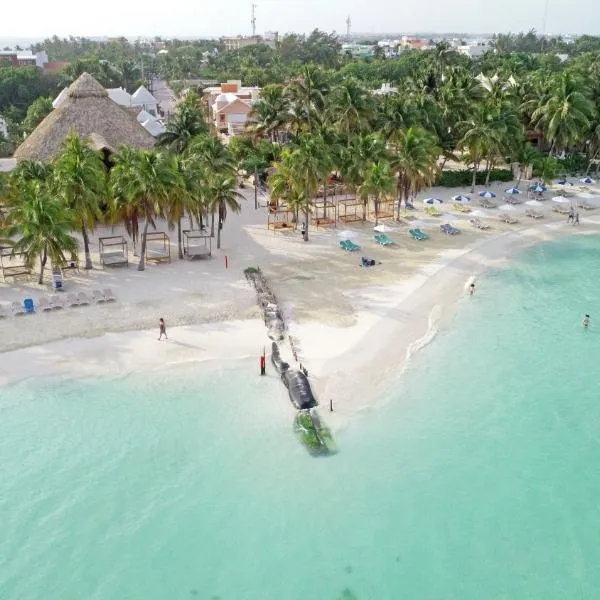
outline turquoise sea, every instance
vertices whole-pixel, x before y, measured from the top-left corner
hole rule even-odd
[[[153,600],[182,599],[230,600],[503,599],[553,600],[598,598],[600,586],[600,240],[587,237],[538,246],[520,255],[511,265],[480,278],[475,297],[462,299],[453,323],[416,357],[375,409],[356,416],[336,437],[341,451],[331,458],[312,458],[296,440],[292,426],[294,412],[276,378],[258,378],[254,361],[237,363],[216,373],[191,365],[115,380],[29,380],[0,391],[0,599],[5,600]],[[592,315],[592,328],[584,332],[580,323],[585,311]]]

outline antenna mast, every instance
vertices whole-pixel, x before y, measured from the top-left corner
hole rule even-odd
[[[252,32],[252,36],[256,38],[256,14],[255,10],[257,5],[253,3],[252,6],[251,18]]]
[[[346,20],[346,37],[349,39],[351,31],[351,18],[349,15]]]

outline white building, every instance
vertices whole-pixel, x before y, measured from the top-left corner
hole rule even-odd
[[[230,80],[218,86],[206,87],[203,92],[206,98],[215,127],[218,131],[232,135],[236,135],[243,132],[253,105],[260,97],[260,87],[243,87],[240,80]]]
[[[158,116],[158,102],[150,92],[142,85],[132,94],[131,99],[132,106],[141,106],[143,110],[155,117]]]
[[[151,114],[145,110],[141,110],[137,117],[138,122],[149,132],[152,136],[157,137],[166,131],[167,129],[162,120]]]
[[[459,53],[469,57],[470,58],[478,58],[482,56],[489,51],[493,51],[489,44],[483,41],[477,41],[466,45],[462,45],[457,47],[456,49]]]
[[[47,53],[44,51],[34,53],[30,50],[0,50],[0,64],[8,65],[17,67],[28,66],[35,66],[39,68],[43,68],[45,64],[49,62]]]

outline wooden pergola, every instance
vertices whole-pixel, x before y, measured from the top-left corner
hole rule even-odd
[[[128,249],[127,242],[123,236],[107,236],[99,238],[99,251],[100,261],[103,267],[110,266],[128,266]]]
[[[190,260],[201,258],[212,258],[212,236],[204,230],[184,230],[183,233],[184,253],[184,257]]]
[[[281,208],[269,209],[268,214],[268,229],[272,229],[275,231],[287,231],[295,229],[295,215],[294,211],[288,208],[279,207]]]
[[[146,239],[145,257],[146,261],[158,263],[165,262],[171,262],[170,240],[166,233],[161,231],[147,233],[145,237]]]
[[[325,226],[336,225],[337,217],[337,205],[333,200],[327,199],[318,199],[314,201],[314,215],[312,218],[312,222],[317,228],[320,226]]]
[[[363,214],[363,203],[360,199],[354,198],[349,198],[340,200],[338,201],[338,219],[345,223],[364,221]]]
[[[28,268],[26,264],[26,254],[22,252],[17,252],[13,253],[13,248],[9,246],[0,247],[0,268],[2,272],[3,281],[6,282],[8,277],[13,279],[23,276],[29,277],[31,274],[31,269]]]

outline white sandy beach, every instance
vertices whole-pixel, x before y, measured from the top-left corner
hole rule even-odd
[[[68,276],[66,292],[111,288],[118,300],[114,303],[70,308],[0,320],[3,351],[0,355],[0,386],[28,377],[61,374],[73,376],[118,376],[188,361],[230,361],[237,358],[256,357],[256,373],[260,353],[271,345],[253,291],[243,276],[243,268],[259,265],[271,283],[284,312],[289,331],[299,349],[299,360],[307,367],[324,411],[332,398],[336,412],[327,418],[335,428],[346,415],[372,406],[384,394],[391,375],[399,374],[406,359],[431,339],[464,291],[467,279],[505,261],[514,252],[528,245],[566,235],[600,233],[600,210],[581,213],[581,227],[568,226],[565,217],[551,212],[551,200],[543,202],[544,218],[534,222],[522,215],[526,207],[521,205],[514,214],[521,223],[510,226],[500,222],[497,209],[481,211],[493,229],[480,232],[468,223],[469,215],[456,216],[452,224],[462,229],[459,236],[446,236],[438,230],[442,220],[418,215],[431,238],[424,242],[412,241],[403,226],[388,222],[398,230],[389,235],[397,244],[391,248],[378,247],[372,239],[373,222],[343,228],[355,230],[361,252],[349,254],[338,248],[338,229],[311,229],[309,243],[304,243],[299,233],[275,233],[266,229],[266,208],[255,210],[249,193],[241,215],[230,215],[223,231],[222,250],[213,249],[213,259],[193,262],[177,260],[175,245],[172,264],[149,265],[145,272],[138,272],[133,261],[128,268],[102,269],[97,266],[97,237],[109,233],[99,229],[92,243],[96,268]],[[32,283],[17,285],[0,284],[0,303],[49,295],[50,289]],[[157,323],[160,316],[167,321],[169,341],[157,342]],[[433,189],[422,195],[448,199],[462,190]],[[369,269],[358,267],[363,253],[382,263]]]

